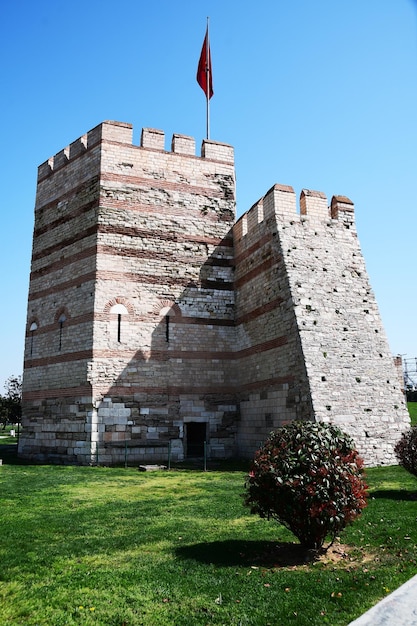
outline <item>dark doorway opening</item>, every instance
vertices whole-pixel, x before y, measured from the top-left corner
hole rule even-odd
[[[187,449],[186,456],[189,457],[204,457],[204,443],[206,440],[206,422],[186,422]]]

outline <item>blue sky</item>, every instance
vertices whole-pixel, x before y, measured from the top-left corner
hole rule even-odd
[[[303,188],[325,191],[329,200],[333,194],[347,195],[355,204],[358,234],[392,353],[417,357],[416,307],[417,303],[415,251],[417,144],[417,3],[412,0],[258,0],[249,4],[236,0],[189,0],[142,2],[135,0],[74,0],[70,3],[48,0],[3,2],[0,12],[1,79],[1,222],[0,393],[4,393],[3,381],[22,372],[23,350],[37,171],[37,166],[106,118],[134,124],[134,143],[139,143],[142,126],[165,130],[167,150],[173,132],[194,136],[199,147],[205,134],[205,98],[194,78],[206,26],[206,16],[210,16],[214,93],[211,103],[211,138],[235,146],[238,217],[275,183],[292,185],[298,197]]]

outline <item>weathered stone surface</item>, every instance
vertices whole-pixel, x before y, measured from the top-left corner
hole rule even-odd
[[[24,429],[19,445],[20,455],[44,461],[89,463],[166,462],[169,450],[174,461],[201,452],[204,440],[212,457],[249,456],[272,429],[294,419],[318,419],[339,424],[352,435],[368,464],[393,463],[393,444],[410,422],[357,239],[352,201],[343,196],[334,196],[329,209],[324,193],[302,190],[298,214],[293,188],[278,184],[235,223],[234,150],[225,144],[203,141],[201,156],[196,156],[194,139],[174,134],[171,151],[164,150],[164,132],[144,128],[140,146],[132,145],[132,126],[121,122],[104,122],[39,167],[28,309],[23,387]]]

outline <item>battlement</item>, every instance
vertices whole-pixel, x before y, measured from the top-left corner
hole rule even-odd
[[[133,124],[114,121],[104,121],[40,165],[38,169],[38,181],[42,179],[104,142],[109,142],[115,144],[121,144],[139,149],[154,150],[162,152],[170,152],[176,154],[234,164],[234,152],[233,147],[227,144],[204,139],[202,142],[200,155],[196,155],[195,138],[179,134],[173,134],[171,142],[170,150],[165,150],[165,133],[161,130],[150,128],[142,128],[140,146],[133,145]]]
[[[265,219],[275,217],[282,221],[292,222],[296,219],[303,220],[313,220],[318,222],[329,223],[336,219],[348,228],[354,225],[354,203],[345,196],[336,195],[332,197],[329,207],[326,196],[323,192],[304,189],[300,192],[299,209],[298,213],[295,191],[291,186],[276,184],[245,213],[239,218],[234,227],[235,236],[238,240],[243,237],[249,232],[254,230]]]

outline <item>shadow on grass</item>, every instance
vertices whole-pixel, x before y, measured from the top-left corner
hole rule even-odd
[[[11,465],[27,465],[28,463],[18,457],[17,452],[17,442],[12,444],[0,444],[0,458],[4,464]]]
[[[245,459],[234,458],[225,460],[217,459],[213,460],[208,458],[206,465],[206,471],[210,472],[214,471],[235,472],[241,472],[248,473],[250,468],[250,461]],[[171,464],[171,470],[179,470],[204,471],[204,459],[186,459],[183,461],[176,461]]]
[[[243,459],[235,458],[223,460],[208,460],[205,468],[203,459],[192,459],[181,462],[176,462],[171,464],[171,470],[211,472],[241,472],[248,473],[250,461]],[[18,456],[18,443],[2,443],[0,439],[0,458],[4,464],[11,465],[78,465],[73,463],[63,463],[49,462],[48,460],[38,461],[31,459],[23,459]],[[138,462],[128,463],[128,467],[139,467],[142,465]],[[116,468],[125,467],[125,463],[121,463],[111,465]],[[160,463],[164,466],[164,461]]]
[[[178,547],[175,552],[177,557],[181,559],[191,559],[203,563],[224,566],[250,566],[273,567],[285,567],[301,565],[313,560],[312,551],[308,551],[299,544],[290,542],[256,541],[234,540],[226,540],[224,541],[206,542],[185,546]]]
[[[413,491],[397,489],[392,489],[388,490],[380,490],[372,491],[370,495],[371,498],[380,499],[386,499],[398,501],[417,501],[417,491]]]

